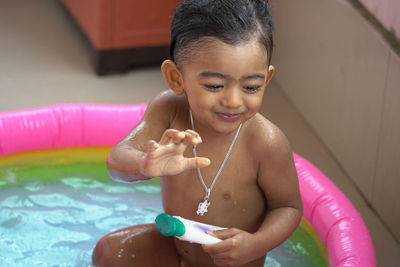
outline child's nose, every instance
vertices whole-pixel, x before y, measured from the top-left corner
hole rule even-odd
[[[241,106],[242,104],[242,100],[240,90],[237,88],[230,88],[230,90],[226,90],[222,100],[222,104],[227,107],[231,108],[235,108]]]

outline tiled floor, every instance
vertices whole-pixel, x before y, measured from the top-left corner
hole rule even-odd
[[[5,111],[58,103],[84,102],[103,103],[146,103],[160,91],[167,88],[158,68],[134,70],[126,74],[101,77],[95,76],[88,54],[87,42],[57,1],[47,0],[1,0],[0,8],[0,111]],[[311,129],[282,92],[278,84],[273,81],[266,96],[261,112],[278,125],[287,135],[295,151],[309,159],[333,180],[345,193],[359,210],[369,229],[376,248],[379,266],[388,267],[397,266],[400,261],[400,245],[387,230],[377,215],[371,210],[354,185]]]

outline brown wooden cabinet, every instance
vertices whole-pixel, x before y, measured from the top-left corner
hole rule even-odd
[[[170,26],[175,6],[180,1],[176,0],[66,0],[61,0],[61,1],[87,37],[93,49],[95,68],[98,75],[102,75],[115,72],[124,72],[132,68],[159,64],[165,59],[169,57]]]

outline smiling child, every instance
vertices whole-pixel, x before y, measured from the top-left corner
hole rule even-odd
[[[124,139],[113,148],[108,157],[108,170],[113,179],[132,182],[160,176],[163,206],[166,213],[205,223],[228,228],[210,233],[224,241],[211,245],[199,245],[160,235],[154,224],[131,226],[106,235],[97,244],[93,254],[93,265],[98,266],[263,266],[266,253],[286,240],[299,224],[302,214],[302,204],[291,149],[285,136],[273,123],[258,113],[268,84],[273,76],[275,69],[271,64],[273,24],[269,4],[260,0],[186,0],[177,6],[171,27],[171,59],[163,62],[161,69],[166,82],[170,89],[161,93],[150,103],[142,120]]]

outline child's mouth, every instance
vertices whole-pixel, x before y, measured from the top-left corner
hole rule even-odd
[[[221,119],[228,122],[233,122],[238,120],[241,116],[240,112],[239,114],[220,113],[216,113],[220,119]]]

